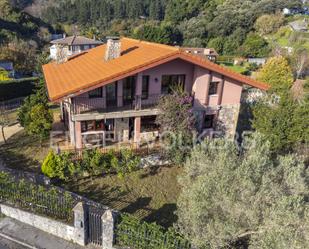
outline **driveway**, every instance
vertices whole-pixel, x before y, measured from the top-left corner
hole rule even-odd
[[[13,242],[4,238],[0,236],[0,249],[28,249],[28,248]]]

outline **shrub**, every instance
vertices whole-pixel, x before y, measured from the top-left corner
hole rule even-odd
[[[136,156],[132,151],[133,150],[124,149],[120,151],[120,155],[118,159],[117,157],[112,157],[111,161],[111,165],[116,172],[119,178],[123,178],[128,174],[138,169],[138,165],[140,164],[140,157]]]
[[[51,178],[56,178],[67,181],[73,176],[81,175],[86,172],[91,176],[96,176],[102,174],[107,174],[113,171],[117,173],[120,178],[123,178],[128,173],[132,172],[137,169],[140,162],[140,157],[136,156],[131,150],[125,149],[121,151],[118,158],[113,150],[105,154],[101,153],[99,149],[94,149],[92,150],[87,150],[82,153],[82,157],[79,161],[75,159],[72,153],[62,153],[58,155],[51,151],[48,154],[43,162],[42,167],[42,172],[47,176]]]
[[[51,150],[45,159],[42,165],[42,172],[47,176],[51,178],[58,178],[62,180],[68,180],[69,176],[71,176],[76,173],[75,167],[76,163],[75,165],[72,160],[72,155],[69,153],[63,153],[59,155],[57,155],[52,151]]]

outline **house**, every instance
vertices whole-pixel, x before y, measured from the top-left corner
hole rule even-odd
[[[183,89],[192,94],[194,98],[194,112],[196,116],[198,132],[203,133],[210,133],[215,130],[231,136],[235,134],[243,85],[247,85],[264,90],[268,89],[267,85],[245,76],[241,75],[200,57],[184,52],[180,48],[126,38],[109,38],[106,44],[90,50],[77,57],[69,58],[67,62],[60,64],[53,62],[43,66],[43,70],[50,100],[61,103],[63,118],[68,126],[71,144],[77,148],[81,148],[95,144],[105,145],[107,140],[114,142],[120,142],[133,141],[138,143],[152,139],[157,135],[158,128],[154,121],[160,111],[156,106],[161,95],[170,93],[170,87],[175,84],[182,85]]]
[[[54,33],[56,34],[51,34],[50,37],[50,41],[61,39],[66,37],[66,34],[62,34]]]
[[[184,47],[185,48],[180,48],[185,52],[191,54],[196,55],[214,62],[218,59],[216,58],[220,55],[216,52],[216,50],[212,48],[200,48]]]
[[[82,36],[78,36],[74,35],[75,36],[66,37],[59,39],[53,40],[49,43],[53,44],[50,48],[50,55],[51,59],[56,60],[62,60],[66,59],[70,56],[75,55],[87,50],[98,46],[103,44],[103,42],[96,40],[87,38]]]
[[[292,29],[293,31],[302,32],[306,32],[308,31],[308,27],[309,23],[308,23],[307,19],[302,19],[304,20],[299,20],[292,22],[289,23],[289,25]]]
[[[15,72],[13,64],[13,62],[9,61],[0,61],[0,69],[5,70],[7,72],[8,76],[8,77],[13,78],[15,77]]]

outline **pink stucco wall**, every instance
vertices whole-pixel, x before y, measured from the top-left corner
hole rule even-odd
[[[210,71],[194,64],[177,59],[147,70],[138,74],[137,76],[138,82],[136,91],[140,96],[141,88],[141,79],[143,75],[149,75],[149,96],[154,95],[161,95],[161,83],[162,75],[185,74],[186,76],[186,82],[185,87],[186,91],[194,94],[195,98],[195,107],[215,106],[219,104],[225,105],[228,104],[236,104],[240,102],[240,100],[242,89],[242,84],[226,77],[222,77],[222,75]],[[89,94],[85,93],[79,96],[84,98],[77,100],[82,103],[85,99],[85,108],[90,105],[96,108],[103,107],[105,103],[104,98],[91,99],[87,100]],[[220,95],[208,95],[209,83],[212,81],[222,82],[224,78],[223,91],[221,102],[220,102]],[[118,96],[122,96],[122,83],[120,79],[118,82]],[[121,107],[121,102],[117,104]]]
[[[184,74],[186,75],[186,82],[185,89],[190,92],[191,92],[193,79],[194,65],[190,63],[178,59],[161,65],[143,72],[143,75],[149,75],[150,77],[150,85],[149,94],[160,94],[161,92],[161,81],[162,75]],[[155,79],[159,80],[156,83]]]
[[[240,103],[241,96],[242,90],[242,84],[231,79],[227,78],[225,78],[223,93],[222,100],[222,105],[236,104]]]

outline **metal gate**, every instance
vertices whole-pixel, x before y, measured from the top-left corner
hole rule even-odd
[[[104,210],[90,206],[88,210],[88,243],[90,243],[98,246],[102,246],[102,220],[101,218],[104,212]]]

